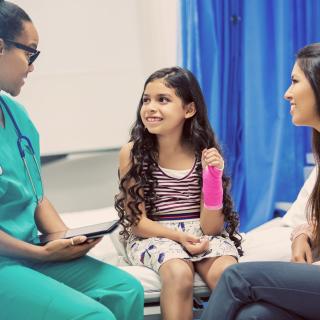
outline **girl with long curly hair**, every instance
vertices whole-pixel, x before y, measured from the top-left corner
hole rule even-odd
[[[241,238],[237,231],[238,225],[238,216],[233,210],[233,206],[229,191],[230,180],[224,173],[224,162],[221,151],[209,122],[204,98],[197,80],[190,71],[177,67],[157,70],[146,80],[138,108],[136,120],[132,129],[129,143],[123,146],[120,152],[120,190],[115,203],[123,229],[121,233],[126,240],[126,248],[129,260],[134,265],[143,265],[152,269],[159,273],[162,284],[160,301],[163,319],[192,319],[193,287],[194,272],[198,273],[210,288],[214,288],[224,269],[237,262],[238,257],[242,254],[241,245]]]

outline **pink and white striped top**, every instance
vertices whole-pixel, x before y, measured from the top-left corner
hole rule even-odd
[[[195,162],[192,168],[186,172],[185,170],[174,170],[164,169],[157,166],[153,172],[153,176],[157,179],[158,184],[155,188],[156,198],[153,203],[156,209],[155,213],[151,216],[156,220],[174,220],[197,219],[200,217],[200,211],[201,189],[199,182],[199,178],[196,169],[197,162]],[[184,173],[182,177],[178,178],[168,174],[168,173],[173,171],[176,173]],[[145,186],[145,196],[147,196],[149,188]],[[150,212],[150,205],[146,204],[146,208],[147,212]]]

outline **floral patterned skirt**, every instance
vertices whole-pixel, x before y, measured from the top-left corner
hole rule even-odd
[[[215,236],[208,236],[204,235],[200,227],[200,219],[191,219],[193,220],[173,221],[162,221],[158,222],[167,227],[175,230],[189,233],[199,237],[206,237],[209,241],[209,247],[207,251],[197,255],[190,255],[181,244],[172,240],[165,238],[154,237],[148,238],[141,238],[131,234],[126,244],[127,257],[132,265],[142,265],[152,269],[157,272],[163,263],[171,259],[182,259],[194,262],[207,258],[223,256],[227,255],[234,256],[237,260],[239,256],[238,252],[233,242],[224,230],[223,235]]]

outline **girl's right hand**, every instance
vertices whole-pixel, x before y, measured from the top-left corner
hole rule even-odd
[[[209,246],[209,241],[206,239],[200,239],[200,238],[190,234],[186,233],[182,233],[180,237],[180,243],[191,255],[195,255],[200,254],[208,250]]]
[[[306,263],[311,264],[313,261],[312,255],[312,251],[310,245],[308,241],[308,236],[305,234],[301,234],[293,240],[291,248],[292,250],[291,256],[291,260],[292,262],[301,263]]]
[[[66,261],[78,258],[84,256],[91,249],[100,242],[102,238],[92,239],[88,239],[84,236],[78,236],[73,238],[67,239],[60,239],[52,241],[43,246],[43,250],[42,261]]]

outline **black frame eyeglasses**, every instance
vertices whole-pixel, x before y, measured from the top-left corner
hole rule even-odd
[[[23,50],[29,53],[31,53],[32,54],[28,56],[28,65],[30,66],[36,59],[39,56],[40,52],[40,51],[33,48],[17,42],[7,39],[3,39],[4,41],[14,46],[19,49]]]

